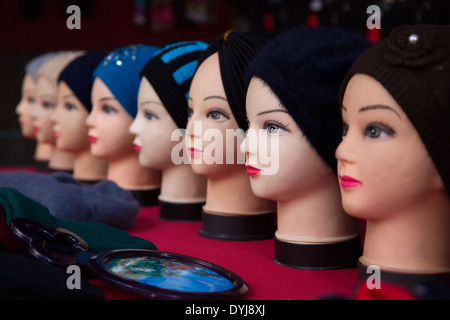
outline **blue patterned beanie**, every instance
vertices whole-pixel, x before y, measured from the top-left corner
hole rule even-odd
[[[145,77],[153,87],[167,110],[176,124],[180,128],[186,128],[188,115],[187,110],[187,104],[190,85],[197,66],[197,61],[200,55],[208,46],[208,44],[200,41],[186,41],[168,45],[159,51],[155,53],[154,57],[150,60],[140,73],[141,77]]]
[[[153,46],[143,45],[130,45],[132,46],[123,47],[109,53],[93,72],[93,80],[97,77],[101,79],[114,95],[115,97],[133,118],[137,115],[137,99],[140,82],[140,72],[147,62],[152,58],[154,54],[159,48]]]

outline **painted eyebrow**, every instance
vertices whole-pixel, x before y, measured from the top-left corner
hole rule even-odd
[[[57,100],[57,98],[55,96],[51,95],[41,95],[37,97],[41,99]]]
[[[163,104],[161,102],[153,100],[147,100],[142,102],[141,101],[140,106],[142,106],[148,104],[154,104],[158,105],[163,106]]]
[[[75,97],[75,94],[69,94],[65,95],[61,98],[66,99],[67,99],[71,97]]]
[[[209,96],[204,98],[203,101],[204,101],[212,99],[219,99],[225,101],[227,101],[228,103],[228,101],[225,97],[221,96],[213,95],[215,96]],[[193,101],[193,99],[191,97],[187,98],[191,101]]]
[[[103,97],[105,98],[101,98],[97,101],[103,102],[104,101],[112,100],[116,100],[117,102],[117,99],[113,97]]]
[[[205,98],[204,97],[204,101],[212,99],[219,99],[224,101],[228,101],[225,97],[219,96],[209,96]]]
[[[366,106],[359,109],[358,112],[364,112],[369,110],[373,110],[380,109],[389,110],[393,112],[401,119],[401,117],[399,113],[397,111],[390,107],[385,105],[373,105],[369,106]]]
[[[263,115],[277,112],[281,112],[289,114],[290,113],[286,110],[280,109],[272,109],[274,110],[269,110],[260,112],[256,115],[259,116]]]
[[[358,112],[364,112],[369,110],[382,109],[389,110],[393,112],[401,119],[401,117],[399,113],[397,111],[390,107],[385,105],[372,105],[370,106],[366,106],[359,109]],[[342,110],[347,111],[347,108],[344,106],[342,106]]]

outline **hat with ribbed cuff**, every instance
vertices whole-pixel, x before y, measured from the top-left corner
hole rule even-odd
[[[335,151],[342,138],[342,123],[339,111],[339,91],[341,83],[347,71],[359,55],[370,46],[369,42],[359,36],[343,30],[328,28],[305,28],[292,29],[280,35],[266,46],[253,61],[247,72],[247,83],[253,77],[257,77],[265,82],[287,110],[309,142],[324,162],[336,173],[337,169],[337,162],[335,156]]]
[[[270,33],[254,31],[237,31],[229,30],[212,41],[208,47],[199,59],[198,65],[215,53],[218,52],[221,77],[228,103],[235,119],[239,127],[245,131],[248,129],[245,105],[247,87],[245,81],[245,76],[247,68],[251,62],[262,48],[274,37]]]

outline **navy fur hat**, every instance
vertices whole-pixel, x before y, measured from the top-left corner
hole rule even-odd
[[[337,173],[337,162],[335,158],[335,151],[342,138],[342,124],[339,105],[339,92],[341,83],[346,73],[358,56],[370,46],[369,42],[359,36],[337,29],[318,27],[320,28],[309,28],[305,27],[288,31],[280,35],[268,44],[253,61],[248,70],[246,79],[248,84],[253,76],[259,78],[268,85],[295,121],[305,136],[321,157],[333,171]]]

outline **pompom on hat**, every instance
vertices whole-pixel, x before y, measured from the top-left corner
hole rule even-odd
[[[107,51],[92,51],[94,52],[89,52],[73,61],[63,70],[59,76],[58,82],[65,82],[84,106],[89,112],[92,110],[91,91],[93,82],[92,75],[94,70],[107,54]]]
[[[101,79],[128,113],[135,119],[137,112],[137,99],[140,82],[140,72],[147,62],[152,58],[154,54],[160,48],[147,45],[132,45],[119,48],[109,53],[94,71],[93,75],[94,81],[96,77]]]
[[[229,30],[212,41],[208,47],[199,59],[198,64],[199,65],[210,56],[217,52],[219,57],[220,68],[221,76],[227,100],[234,117],[239,127],[245,131],[248,129],[248,125],[246,116],[245,103],[247,87],[245,81],[245,76],[247,68],[251,62],[262,48],[274,37],[270,33],[251,31],[237,31]]]
[[[198,59],[200,55],[208,46],[208,44],[200,41],[186,41],[175,43],[168,45],[157,52],[154,55],[141,71],[140,76],[146,78],[153,87],[167,110],[176,124],[180,128],[186,128],[188,115],[187,110],[187,106],[190,84],[197,66]]]
[[[388,37],[377,43],[358,58],[348,72],[342,84],[340,96],[341,104],[348,81],[356,74],[366,74],[378,81],[391,95],[405,112],[421,138],[442,179],[448,193],[450,196],[450,25],[404,25],[393,28]]]
[[[309,142],[328,166],[336,173],[337,169],[337,162],[335,158],[335,151],[342,138],[342,123],[339,108],[339,91],[341,83],[347,71],[359,55],[369,47],[370,43],[361,37],[339,29],[323,28],[304,28],[292,29],[280,35],[264,48],[248,69],[247,76],[247,84],[254,76],[265,82],[287,110]]]

